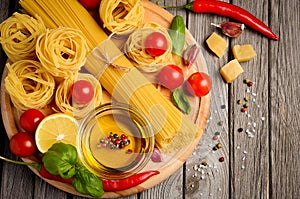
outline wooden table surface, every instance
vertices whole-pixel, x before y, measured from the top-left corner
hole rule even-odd
[[[214,31],[222,33],[210,24],[228,20],[228,18],[207,14],[196,14],[182,10],[168,9],[169,13],[182,15],[188,28],[199,44],[204,47],[204,54],[208,63],[208,69],[213,81],[210,116],[207,127],[199,144],[182,168],[160,184],[144,192],[123,198],[130,199],[140,198],[158,199],[162,198],[167,199],[183,198],[192,199],[210,198],[214,199],[233,198],[239,199],[262,198],[295,199],[300,197],[299,141],[300,137],[300,108],[299,104],[300,92],[300,46],[299,32],[300,24],[300,5],[298,1],[292,0],[259,0],[253,1],[233,0],[229,2],[246,9],[264,22],[280,37],[280,41],[269,40],[248,27],[240,37],[233,39],[226,38],[229,44],[229,49],[237,44],[251,44],[257,53],[257,57],[250,61],[241,64],[245,71],[240,77],[231,84],[224,83],[219,73],[219,68],[232,59],[232,54],[230,50],[220,59],[213,55],[205,45],[205,39]],[[0,198],[27,199],[37,198],[58,199],[80,199],[81,197],[74,196],[59,190],[48,184],[35,175],[29,168],[0,161],[0,167],[1,177]],[[18,1],[6,0],[0,0],[0,23],[19,8]],[[1,140],[0,149],[1,155],[13,159],[18,159],[9,152],[9,142],[3,125],[1,122]],[[248,95],[250,99],[247,114],[240,112],[241,106],[236,102]],[[160,1],[160,5],[182,5],[190,1],[176,0]],[[1,47],[0,64],[2,72],[7,58]],[[255,83],[250,88],[242,82],[246,77]],[[218,143],[222,143],[222,147],[214,152],[213,147]],[[199,165],[205,160],[209,164],[205,167]],[[213,140],[214,135],[219,135],[217,141]],[[224,162],[219,162],[219,157],[224,157]],[[242,132],[237,131],[242,128]]]

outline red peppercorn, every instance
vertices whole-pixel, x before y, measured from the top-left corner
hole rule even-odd
[[[218,140],[219,137],[216,135],[213,137],[213,140]]]
[[[241,110],[241,112],[246,112],[247,110],[247,108],[243,107]]]
[[[115,144],[118,144],[116,145],[120,144],[120,140],[116,139],[118,140],[115,140]]]
[[[220,162],[224,162],[225,158],[224,157],[220,157],[219,160]]]
[[[248,87],[254,86],[253,85],[253,81],[252,83],[251,81],[247,83]]]

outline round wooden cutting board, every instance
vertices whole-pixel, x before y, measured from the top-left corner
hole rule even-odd
[[[143,171],[156,169],[160,171],[159,175],[154,176],[145,182],[139,185],[126,190],[115,192],[107,192],[101,197],[106,198],[113,198],[131,195],[153,187],[167,178],[172,175],[175,171],[179,169],[191,154],[202,136],[199,136],[191,143],[180,151],[173,154],[163,154],[163,162],[159,163],[149,162]],[[5,68],[3,74],[1,85],[1,110],[3,121],[8,137],[11,138],[14,134],[18,132],[18,124],[16,123],[20,115],[12,105],[9,97],[4,88],[4,79],[7,74],[7,68]],[[192,107],[192,111],[189,116],[191,120],[195,122],[203,132],[205,127],[209,112],[210,104],[210,95],[201,98],[193,97],[188,97]],[[168,28],[174,16],[165,10],[153,3],[146,0],[142,0],[145,10],[145,15],[144,22],[152,21],[156,22]],[[46,181],[57,188],[75,195],[84,196],[79,194],[72,187],[72,186],[55,181],[44,179]],[[201,51],[197,61],[190,72],[199,71],[207,72],[207,68],[205,59]],[[186,30],[186,45],[190,45],[196,43],[192,35]],[[161,92],[167,97],[170,98],[170,91],[161,88]],[[106,93],[104,93],[104,101],[106,102],[110,100],[110,96]],[[23,158],[23,161],[32,161],[31,159]],[[32,169],[32,171],[39,175],[36,170]]]

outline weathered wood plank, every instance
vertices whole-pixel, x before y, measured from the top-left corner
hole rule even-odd
[[[270,14],[273,28],[277,30],[281,39],[279,43],[273,42],[270,44],[269,65],[270,82],[269,86],[270,98],[269,100],[270,116],[269,120],[270,124],[270,165],[271,178],[270,185],[271,197],[275,199],[286,198],[286,199],[299,198],[300,194],[299,184],[300,174],[299,163],[300,155],[299,150],[300,128],[299,115],[300,79],[299,81],[300,72],[299,61],[300,63],[299,51],[300,42],[299,38],[300,16],[300,7],[298,2],[292,0],[284,1],[275,0],[271,2],[272,11]]]
[[[231,122],[230,126],[231,148],[231,171],[230,175],[231,185],[231,196],[234,198],[269,198],[269,134],[268,130],[269,124],[267,120],[262,121],[262,117],[268,118],[268,87],[269,83],[268,78],[268,68],[269,54],[268,47],[270,40],[246,26],[244,33],[238,38],[231,41],[231,48],[235,45],[251,44],[256,51],[257,55],[254,59],[240,64],[244,69],[245,73],[231,85],[230,92],[231,110],[230,114]],[[233,3],[247,10],[268,25],[268,11],[269,5],[267,1],[259,3],[240,1],[233,1]],[[244,99],[245,95],[251,98],[247,103],[251,106],[247,110],[247,114],[240,111],[242,106],[237,104],[237,100],[241,99],[246,103]],[[252,87],[248,87],[242,80],[247,78],[256,83]],[[243,132],[238,132],[238,128],[243,128]],[[251,133],[247,133],[248,129]]]

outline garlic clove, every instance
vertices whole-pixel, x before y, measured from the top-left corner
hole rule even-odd
[[[161,151],[160,153],[159,149],[155,148],[154,149],[152,153],[151,160],[154,162],[162,162],[163,161]]]
[[[245,28],[245,25],[241,23],[234,22],[230,22],[226,21],[220,24],[217,24],[211,23],[211,25],[215,26],[221,29],[224,34],[230,37],[236,38],[236,37],[240,36]]]
[[[195,62],[200,52],[200,48],[197,44],[193,44],[193,45],[188,46],[184,51],[182,55],[183,64],[185,67],[186,65],[188,69],[191,68],[191,67]]]

